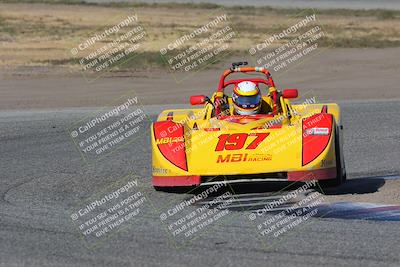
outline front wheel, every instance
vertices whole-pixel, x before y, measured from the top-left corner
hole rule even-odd
[[[336,178],[334,179],[324,180],[318,181],[319,185],[323,188],[340,186],[341,184],[345,182],[347,178],[347,174],[345,170],[343,172],[342,165],[342,161],[341,157],[340,144],[339,136],[338,132],[335,136],[335,146],[336,166]]]
[[[161,192],[174,193],[186,193],[190,191],[190,190],[194,188],[191,186],[181,186],[169,187],[157,186],[153,186],[153,188],[157,191]]]

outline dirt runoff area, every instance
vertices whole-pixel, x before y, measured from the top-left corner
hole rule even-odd
[[[231,62],[247,58],[231,57],[200,72],[172,73],[167,69],[158,69],[143,71],[129,71],[108,73],[104,76],[94,80],[89,81],[82,71],[73,71],[59,67],[35,67],[3,68],[0,73],[0,86],[1,90],[0,109],[25,109],[48,108],[105,106],[128,91],[134,90],[137,94],[141,103],[145,105],[152,104],[169,104],[173,103],[186,104],[190,95],[197,94],[211,94],[215,91],[220,75],[224,69],[230,67]],[[272,72],[274,78],[279,88],[299,88],[300,95],[309,94],[315,95],[322,101],[339,101],[400,99],[400,48],[386,48],[382,49],[370,48],[345,48],[341,49],[326,49],[314,57],[305,59],[298,64],[284,71]]]

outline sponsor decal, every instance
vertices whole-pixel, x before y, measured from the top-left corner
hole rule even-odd
[[[184,136],[184,129],[182,125],[171,121],[160,121],[154,123],[153,126],[154,136],[156,144],[159,150],[164,157],[174,165],[182,170],[187,171],[188,169],[186,158],[186,153],[184,149],[177,149],[178,146],[184,148],[185,141]],[[175,127],[176,131],[170,132],[168,130]]]
[[[152,172],[158,174],[167,174],[171,171],[169,169],[154,167],[153,165],[152,170]]]
[[[271,161],[272,159],[272,155],[268,154],[254,154],[250,155],[246,153],[234,153],[236,154],[218,155],[216,162],[217,163],[224,163],[243,162],[252,162],[267,161]]]
[[[316,127],[317,128],[312,128],[306,129],[306,134],[309,135],[317,135],[322,136],[329,135],[330,133],[330,129],[325,127],[324,128],[320,128]]]
[[[166,137],[162,138],[156,139],[156,143],[157,145],[164,144],[170,144],[175,143],[184,142],[184,138],[182,137]]]
[[[324,159],[321,161],[321,167],[326,167],[334,165],[334,162],[332,160],[328,160]]]
[[[269,133],[237,133],[233,134],[223,134],[218,137],[218,142],[215,151],[232,150],[238,150],[242,149],[245,145],[249,137],[255,137],[250,144],[247,145],[245,149],[248,150],[256,149],[269,135]]]

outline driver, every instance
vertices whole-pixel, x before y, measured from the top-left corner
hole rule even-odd
[[[256,84],[250,81],[244,81],[237,84],[233,91],[232,98],[234,110],[234,115],[248,115],[259,114],[261,107],[261,93],[259,89]]]

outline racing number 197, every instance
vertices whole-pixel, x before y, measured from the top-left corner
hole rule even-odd
[[[218,137],[219,139],[215,151],[232,150],[238,150],[243,148],[245,144],[248,137],[253,136],[257,137],[245,148],[248,149],[253,149],[257,148],[260,143],[270,134],[268,133],[252,133],[248,134],[244,133],[237,133],[235,134],[223,134]]]

